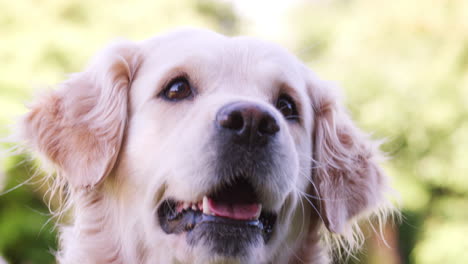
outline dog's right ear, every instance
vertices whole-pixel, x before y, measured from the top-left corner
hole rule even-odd
[[[72,188],[91,188],[103,180],[110,171],[114,165],[120,148],[127,120],[128,93],[131,82],[140,61],[136,44],[129,42],[120,42],[110,46],[102,51],[85,71],[74,74],[56,90],[42,96],[35,101],[30,107],[30,111],[23,119],[20,128],[21,137],[25,140],[27,145],[44,156],[58,168],[58,173],[66,178]]]

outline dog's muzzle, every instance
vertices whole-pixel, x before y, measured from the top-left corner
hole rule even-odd
[[[159,204],[157,215],[161,227],[169,236],[186,232],[187,243],[194,246],[201,244],[210,247],[212,252],[219,255],[233,257],[239,256],[249,253],[247,249],[268,243],[274,231],[277,214],[263,207],[259,194],[263,191],[271,169],[271,146],[275,141],[280,128],[273,114],[267,109],[257,104],[246,102],[236,102],[223,106],[217,113],[214,126],[216,131],[217,152],[215,173],[211,190],[199,201],[181,201],[174,197],[170,197]]]

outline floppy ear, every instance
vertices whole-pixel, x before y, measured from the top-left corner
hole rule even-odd
[[[99,183],[111,170],[116,160],[125,130],[127,118],[127,96],[132,79],[139,62],[136,45],[129,42],[119,42],[102,51],[85,71],[74,74],[57,89],[37,99],[31,107],[29,112],[22,121],[21,128],[21,134],[27,144],[57,166],[59,174],[63,175],[71,186],[77,188],[83,187],[90,188]]]
[[[337,88],[327,82],[316,80],[309,90],[313,105],[314,112],[313,151],[313,158],[316,163],[313,167],[313,178],[315,195],[320,197],[319,210],[325,225],[332,232],[346,235],[351,229],[352,219],[366,212],[376,210],[385,203],[384,192],[386,188],[386,177],[377,162],[380,156],[378,148],[379,144],[373,141],[365,134],[355,126],[338,97]]]

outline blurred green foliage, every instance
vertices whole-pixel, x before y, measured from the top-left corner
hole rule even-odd
[[[375,138],[388,138],[384,148],[391,157],[386,166],[386,171],[392,176],[395,189],[400,193],[404,220],[396,229],[398,259],[383,257],[369,244],[360,263],[468,263],[468,176],[468,15],[468,1],[458,0],[431,1],[381,0],[324,0],[320,1],[295,1],[283,22],[286,30],[279,32],[275,39],[289,48],[325,79],[335,80],[344,87],[346,102],[357,122],[368,131],[374,131]],[[260,34],[252,31],[251,20],[246,18],[227,1],[170,0],[152,1],[89,1],[32,0],[14,1],[0,0],[0,135],[5,137],[16,116],[26,111],[23,103],[29,99],[37,87],[58,83],[68,73],[81,70],[93,53],[116,37],[141,40],[175,27],[187,25],[209,28],[227,34]],[[53,263],[52,252],[56,249],[57,243],[47,207],[43,204],[44,189],[32,182],[0,196],[0,254],[11,263]],[[2,170],[8,175],[2,185],[6,191],[28,180],[32,166],[22,157],[13,157],[4,161]],[[258,20],[262,19],[270,8],[258,10]]]
[[[25,162],[25,157],[16,157],[10,160],[13,164],[7,172],[9,176],[6,183],[5,189],[13,191],[0,197],[0,253],[5,255],[10,263],[53,263],[54,259],[52,253],[57,247],[57,241],[53,222],[47,220],[52,219],[44,203],[40,192],[35,192],[33,188],[26,188],[21,184],[30,181],[31,164]]]

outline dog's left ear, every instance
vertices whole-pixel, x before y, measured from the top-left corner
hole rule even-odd
[[[318,205],[320,213],[325,225],[331,232],[345,235],[349,234],[353,220],[364,213],[374,211],[385,204],[384,193],[386,189],[386,176],[377,163],[380,157],[379,144],[371,140],[368,136],[355,126],[339,99],[338,88],[327,82],[315,78],[311,83],[308,91],[313,105],[314,114],[313,135],[313,159],[315,163],[313,165],[312,180],[315,185],[312,189],[314,195],[319,197]]]
[[[95,186],[110,172],[116,160],[122,141],[127,120],[127,108],[129,87],[139,62],[136,44],[122,41],[108,47],[98,54],[91,64],[85,71],[74,74],[57,89],[38,98],[30,108],[30,112],[26,115],[21,124],[20,135],[32,149],[38,152],[58,168],[59,177],[63,177],[72,188],[89,188]]]

